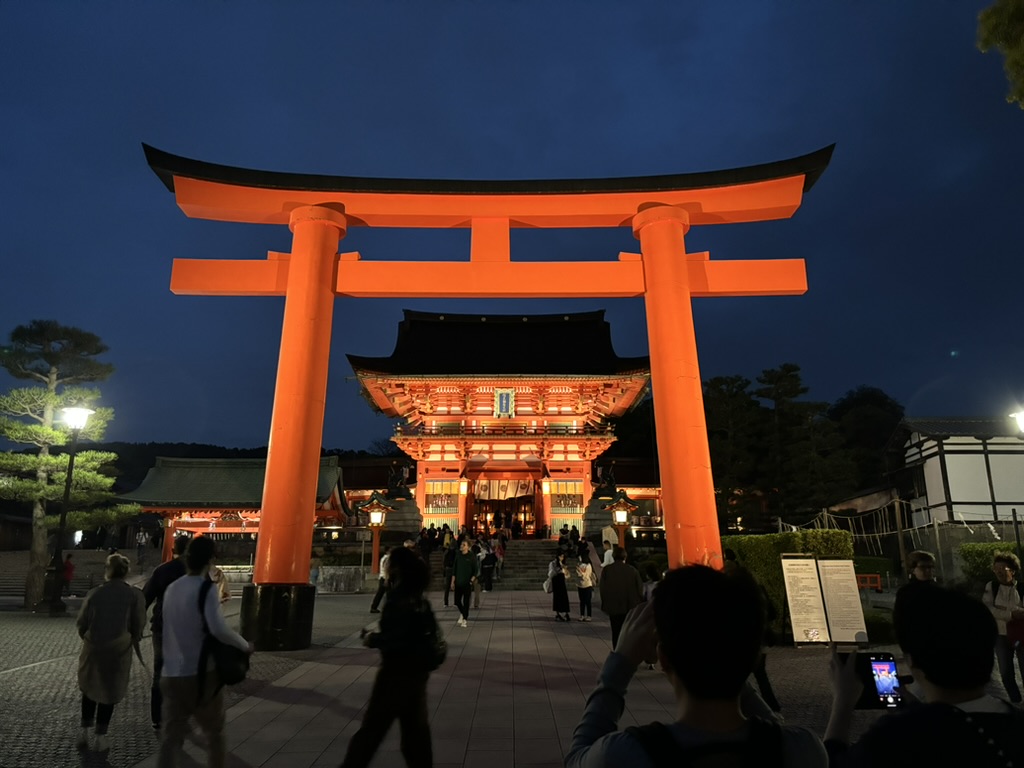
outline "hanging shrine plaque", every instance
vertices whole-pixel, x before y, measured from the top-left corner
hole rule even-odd
[[[498,418],[504,417],[511,418],[515,416],[515,390],[512,388],[499,388],[495,390],[494,401],[494,411],[493,415]]]

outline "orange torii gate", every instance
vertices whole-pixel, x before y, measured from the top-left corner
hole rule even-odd
[[[709,261],[708,253],[686,254],[684,236],[691,226],[772,220],[791,216],[829,163],[833,146],[797,158],[756,166],[703,173],[592,180],[501,181],[451,181],[360,178],[268,172],[217,165],[172,155],[144,145],[147,160],[189,217],[248,223],[289,225],[293,235],[291,251],[253,260],[174,260],[170,289],[180,295],[286,296],[254,581],[243,601],[243,632],[261,648],[307,648],[312,624],[313,587],[307,587],[314,500],[324,414],[334,297],[484,298],[641,297],[645,299],[666,534],[670,563],[721,563],[720,546],[691,302],[692,297],[802,294],[807,290],[804,260]],[[629,225],[640,242],[640,254],[620,253],[617,261],[524,263],[510,260],[510,228],[620,227]],[[418,262],[366,261],[357,253],[336,253],[348,227],[471,228],[469,261]]]

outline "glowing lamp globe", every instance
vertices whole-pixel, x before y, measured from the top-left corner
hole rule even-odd
[[[62,409],[65,424],[72,430],[81,430],[86,426],[89,416],[93,414],[94,410],[86,408],[76,407],[68,407]]]

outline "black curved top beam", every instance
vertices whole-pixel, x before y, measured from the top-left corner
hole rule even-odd
[[[245,187],[307,191],[376,193],[500,195],[505,194],[536,195],[665,191],[725,187],[804,175],[803,191],[808,192],[828,166],[835,144],[799,157],[763,164],[730,169],[695,173],[599,179],[525,180],[442,180],[369,178],[265,171],[215,164],[174,155],[143,143],[147,162],[169,190],[174,193],[174,177],[180,177]]]

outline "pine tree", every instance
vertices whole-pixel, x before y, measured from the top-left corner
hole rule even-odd
[[[16,379],[31,382],[30,386],[15,388],[0,396],[0,438],[31,447],[25,451],[0,453],[0,498],[32,503],[32,538],[29,570],[26,577],[25,606],[32,607],[42,599],[45,570],[49,560],[47,533],[52,521],[46,518],[48,504],[62,499],[68,460],[55,450],[67,443],[70,432],[60,423],[60,408],[72,406],[92,407],[95,412],[79,436],[83,440],[99,440],[114,411],[94,405],[100,398],[100,391],[80,385],[106,379],[113,371],[113,366],[95,359],[109,350],[95,334],[51,321],[36,320],[12,330],[9,346],[0,349],[0,364]],[[76,454],[71,503],[73,509],[82,510],[102,504],[112,498],[113,477],[109,466],[116,458],[115,454],[85,451]]]

